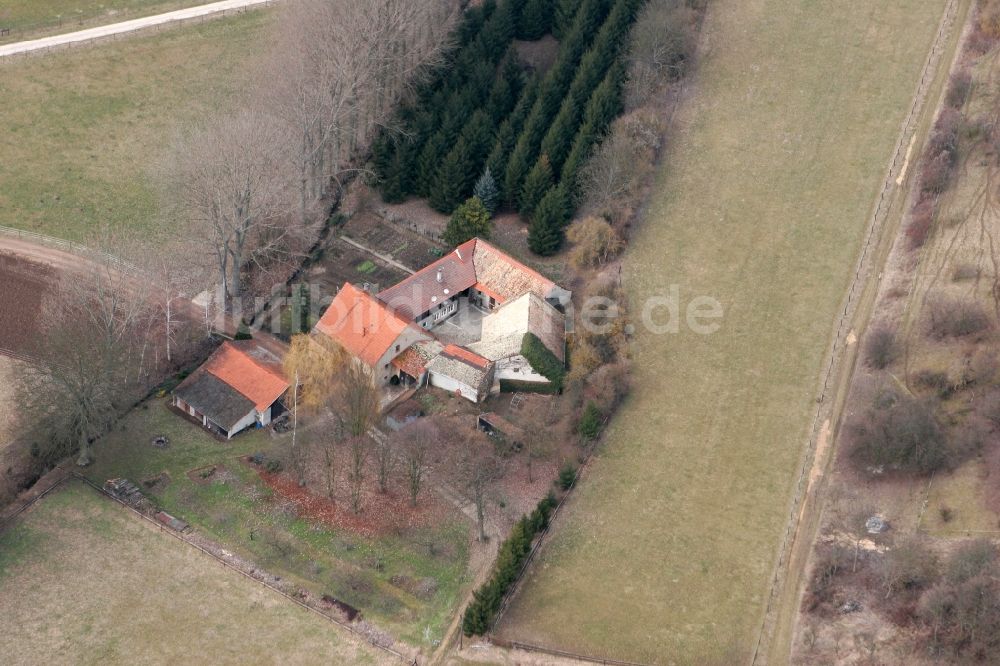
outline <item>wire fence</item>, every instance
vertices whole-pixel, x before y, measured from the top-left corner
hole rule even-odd
[[[607,658],[594,657],[557,649],[516,641],[509,641],[494,638],[492,641],[497,646],[509,649],[516,649],[572,659],[586,662],[606,665],[611,666],[646,666],[637,662],[626,661]]]
[[[38,233],[0,225],[0,235],[30,242],[34,244],[53,248],[91,260],[95,260],[101,263],[107,262],[115,265],[118,270],[135,275],[142,273],[138,267],[109,253],[97,250],[75,242],[57,238]]]
[[[892,154],[892,158],[871,217],[864,243],[840,314],[817,402],[818,406],[813,420],[809,443],[796,483],[785,532],[782,539],[765,610],[754,646],[750,663],[757,664],[767,631],[767,624],[775,609],[775,602],[781,589],[781,579],[799,523],[801,505],[808,487],[809,473],[813,464],[818,440],[827,407],[826,403],[839,363],[842,359],[845,343],[850,333],[859,300],[866,287],[872,248],[878,244],[882,227],[892,206],[893,194],[898,186],[896,180],[908,163],[908,145],[917,130],[918,121],[931,85],[936,78],[938,65],[947,48],[947,41],[957,16],[959,0],[950,0],[945,8],[929,53],[925,61],[910,109],[905,117]]]
[[[73,470],[69,470],[50,486],[36,496],[25,502],[0,522],[0,531],[9,527],[15,519],[41,499],[71,480],[80,481],[103,496],[112,500],[142,520],[156,527],[161,533],[166,534],[212,558],[222,565],[247,579],[270,589],[293,603],[349,632],[373,647],[400,660],[404,664],[415,666],[419,664],[418,660],[377,641],[358,629],[306,603],[273,584],[252,575],[213,552],[147,515],[106,491],[92,480]]]

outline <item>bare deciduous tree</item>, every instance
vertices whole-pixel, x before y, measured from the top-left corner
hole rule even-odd
[[[227,116],[217,117],[202,124],[177,143],[170,169],[171,200],[188,223],[187,233],[202,240],[211,249],[220,282],[226,286],[226,296],[233,298],[241,296],[245,265],[282,249],[290,234],[302,232],[298,225],[289,224],[289,181],[283,165],[287,138],[275,118],[248,108]]]
[[[374,436],[373,448],[373,452],[376,468],[376,474],[379,492],[383,494],[387,492],[389,480],[397,464],[397,443],[394,437],[389,437],[377,431]]]
[[[37,363],[21,377],[18,388],[26,423],[34,423],[34,436],[40,455],[51,461],[74,451],[78,452],[77,464],[86,465],[92,461],[91,444],[106,431],[123,410],[146,389],[152,375],[146,357],[155,311],[145,293],[145,285],[132,272],[130,264],[118,258],[127,255],[132,242],[104,234],[91,244],[100,248],[76,269],[67,271],[43,303],[42,334],[33,353]]]
[[[504,461],[496,452],[493,441],[481,431],[476,430],[468,432],[455,460],[449,463],[456,486],[462,494],[475,508],[480,542],[488,539],[485,528],[486,511],[490,493],[496,483],[503,475],[505,467]]]
[[[339,416],[349,440],[351,457],[348,478],[351,489],[351,501],[352,509],[356,514],[361,510],[361,490],[364,479],[364,473],[371,447],[370,431],[377,422],[380,412],[380,395],[375,383],[370,369],[357,359],[353,359],[345,363],[339,375],[336,396],[336,406],[339,411]]]
[[[424,418],[406,426],[395,434],[407,482],[411,506],[415,506],[427,472],[429,453],[441,439],[440,431],[433,421],[428,418]]]
[[[694,24],[697,12],[683,0],[653,0],[648,2],[640,13],[632,30],[629,60],[628,83],[626,87],[626,99],[630,109],[648,103],[652,96],[661,90],[666,82],[684,75],[695,46]]]
[[[386,123],[396,104],[432,65],[440,61],[457,13],[457,4],[444,0],[413,2],[406,0],[293,0],[281,8],[273,53],[265,66],[263,89],[273,113],[288,124],[293,150],[289,158],[297,179],[299,213],[303,223],[320,199],[329,195],[332,183],[339,188],[343,174],[358,167],[356,157],[358,149],[368,144],[375,130]]]

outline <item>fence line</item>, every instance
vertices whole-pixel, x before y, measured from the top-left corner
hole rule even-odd
[[[213,552],[194,542],[143,513],[108,492],[87,477],[74,470],[70,472],[70,476],[64,478],[60,483],[71,477],[82,481],[105,497],[109,498],[150,524],[154,525],[162,532],[169,535],[211,557],[224,566],[238,573],[248,579],[266,587],[310,612],[315,614],[327,620],[348,631],[370,645],[391,655],[412,666],[416,666],[417,662],[416,658],[411,658],[388,646],[379,643],[354,627],[307,604],[267,581],[256,578]]]
[[[114,264],[123,272],[134,274],[141,274],[141,270],[135,265],[106,252],[100,251],[78,243],[38,233],[0,225],[0,235],[21,239],[26,239],[34,243],[51,247],[86,258],[101,261],[107,261]]]
[[[42,492],[26,501],[11,513],[0,520],[0,532],[8,528],[15,519],[34,504],[57,488],[63,485],[70,477],[67,475],[63,475]]]
[[[611,666],[646,666],[637,662],[626,661],[607,658],[602,658],[583,655],[567,651],[516,641],[509,641],[501,639],[492,639],[493,643],[501,647],[541,653],[583,661]]]
[[[868,272],[868,255],[873,245],[877,245],[878,235],[891,205],[890,195],[897,187],[894,177],[906,163],[908,143],[916,133],[918,119],[930,87],[936,75],[940,58],[946,47],[946,41],[956,18],[959,0],[950,0],[943,13],[932,45],[924,64],[910,108],[901,126],[886,176],[871,218],[867,233],[838,322],[820,393],[817,399],[818,406],[813,421],[809,443],[796,483],[788,520],[779,551],[779,556],[773,574],[767,603],[750,662],[756,664],[760,655],[760,649],[780,586],[780,579],[799,522],[797,517],[808,485],[807,481],[812,466],[828,393],[857,306],[855,300],[866,285],[863,278]],[[914,163],[920,158],[910,156]]]

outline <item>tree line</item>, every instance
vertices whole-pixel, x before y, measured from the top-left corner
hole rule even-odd
[[[173,221],[182,221],[180,233],[198,241],[201,248],[208,248],[227,299],[242,296],[248,276],[273,273],[268,284],[283,280],[280,272],[296,265],[315,238],[346,179],[361,169],[375,130],[387,123],[398,103],[439,60],[449,40],[457,9],[449,0],[338,0],[293,0],[280,6],[269,45],[252,74],[252,85],[236,103],[236,112],[210,115],[179,136],[163,178],[165,200]]]
[[[384,200],[395,203],[413,195],[426,197],[433,208],[449,214],[480,189],[496,191],[498,199],[530,220],[529,245],[537,254],[552,254],[562,246],[564,228],[576,208],[580,170],[621,109],[627,67],[620,55],[643,0],[585,0],[581,2],[547,0],[509,0],[499,3],[490,0],[467,12],[457,31],[456,43],[434,75],[418,87],[414,102],[400,108],[395,129],[383,130],[373,144],[373,162]],[[536,39],[551,33],[560,39],[555,63],[543,74],[527,71],[514,49],[513,39]]]

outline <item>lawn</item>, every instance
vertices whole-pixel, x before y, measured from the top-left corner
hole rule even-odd
[[[33,506],[0,535],[0,650],[6,663],[172,663],[208,660],[214,663],[246,663],[248,654],[257,663],[336,663],[379,664],[398,663],[316,615],[301,608],[268,589],[220,565],[206,555],[147,524],[79,481],[70,483]]]
[[[300,515],[295,504],[272,490],[240,457],[259,452],[280,457],[289,446],[289,436],[273,437],[267,429],[244,433],[224,444],[168,409],[164,398],[147,402],[131,412],[117,430],[96,444],[96,463],[86,473],[97,483],[113,477],[127,477],[138,484],[164,473],[170,478],[146,488],[146,493],[169,512],[183,518],[212,539],[268,571],[318,595],[329,594],[361,610],[365,617],[414,645],[425,646],[442,637],[466,578],[469,525],[456,513],[439,522],[370,535],[325,526]],[[205,482],[196,470],[222,465],[217,476]],[[161,434],[169,439],[168,449],[153,448],[150,441]]]
[[[77,240],[98,224],[134,228],[152,237],[161,223],[154,172],[168,154],[170,141],[180,127],[204,113],[227,110],[227,100],[248,84],[247,60],[261,45],[267,11],[257,11],[43,56],[0,62],[0,128],[0,224]]]
[[[11,33],[0,38],[0,43],[18,41],[108,24],[208,3],[213,0],[6,0],[0,12],[0,28],[9,28]]]
[[[679,285],[682,322],[678,334],[655,335],[636,321],[633,394],[611,424],[606,440],[503,622],[503,636],[581,652],[646,662],[735,663],[746,660],[761,622],[780,540],[787,521],[792,487],[810,431],[820,376],[834,322],[851,277],[872,207],[944,6],[944,0],[882,0],[872,3],[755,0],[710,3],[704,30],[704,58],[693,78],[691,95],[682,103],[652,201],[625,258],[625,283],[637,314],[651,296],[667,296],[671,285]],[[697,335],[684,324],[684,308],[696,295],[717,298],[725,313],[715,334]],[[653,318],[662,324],[667,316],[662,307]]]

